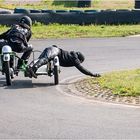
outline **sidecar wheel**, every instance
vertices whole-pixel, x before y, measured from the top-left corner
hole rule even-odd
[[[54,81],[55,85],[58,85],[59,83],[59,67],[58,66],[54,66]]]

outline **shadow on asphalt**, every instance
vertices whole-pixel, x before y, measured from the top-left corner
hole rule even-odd
[[[6,83],[5,78],[0,78],[0,87],[4,87],[6,89],[18,89],[33,88],[39,88],[46,87],[55,86],[54,83],[32,83],[32,80],[16,80],[12,81],[12,85],[10,86],[6,86]]]
[[[0,87],[2,87],[6,85],[6,83],[4,82],[6,82],[5,79],[6,78],[0,78]]]
[[[5,85],[5,89],[16,89],[29,88],[33,88],[32,80],[14,80],[13,82],[12,80],[12,85],[10,86],[6,86],[6,82]]]
[[[16,89],[31,88],[39,88],[46,87],[57,86],[53,83],[32,83],[32,80],[14,80],[12,81],[12,85],[10,86],[6,86],[6,82],[5,77],[1,77],[3,78],[0,78],[0,87],[4,87],[6,89]],[[66,82],[62,83],[59,83],[59,85],[69,85],[74,84],[74,82],[68,83],[70,82]]]
[[[42,87],[46,87],[55,86],[54,83],[33,83],[33,88]]]

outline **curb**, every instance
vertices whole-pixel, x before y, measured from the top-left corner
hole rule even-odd
[[[69,95],[71,95],[83,98],[91,101],[91,100],[95,101],[99,101],[105,103],[110,103],[116,105],[125,105],[133,107],[135,106],[136,107],[140,107],[140,96],[136,97],[122,97],[117,95],[113,95],[109,90],[104,90],[98,91],[94,89],[90,86],[88,84],[88,88],[87,85],[82,81],[85,80],[85,77],[75,77],[77,78],[73,78],[66,80],[62,81],[68,83],[64,85],[66,85],[64,89],[63,87],[63,92]]]

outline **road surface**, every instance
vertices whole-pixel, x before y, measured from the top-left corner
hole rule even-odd
[[[29,139],[73,139],[140,139],[140,107],[111,104],[88,100],[74,96],[70,96],[64,92],[64,87],[67,86],[67,79],[73,79],[74,77],[83,76],[76,68],[61,68],[60,81],[60,86],[53,86],[53,79],[46,76],[40,76],[36,79],[25,78],[22,73],[17,77],[15,79],[11,87],[4,86],[5,80],[3,76],[0,76],[0,138],[20,139],[24,138]],[[43,50],[44,48],[53,44],[60,46],[64,49],[69,50],[82,51],[85,55],[86,59],[82,66],[84,66],[93,72],[98,72],[102,73],[118,70],[138,68],[140,67],[140,37],[131,38],[127,37],[125,38],[110,38],[66,39],[31,40],[31,42],[35,49]]]

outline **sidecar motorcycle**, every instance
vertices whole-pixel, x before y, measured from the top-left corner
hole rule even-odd
[[[25,77],[30,77],[27,68],[28,68],[28,64],[23,60],[21,61],[23,62],[21,68],[19,69],[17,69],[17,63],[19,59],[21,59],[16,53],[12,51],[11,47],[8,45],[6,45],[2,47],[2,51],[0,55],[0,70],[3,76],[4,74],[6,79],[6,84],[7,86],[11,86],[12,84],[12,82],[15,76],[18,76],[18,72],[21,71],[23,72]],[[42,66],[37,70],[36,74],[37,76],[42,75],[54,76],[54,83],[55,85],[59,84],[59,77],[60,69],[59,60],[58,56],[55,56],[54,59],[45,65]],[[33,51],[33,57],[32,64],[34,64],[36,62],[35,57],[34,58],[36,52],[40,52],[38,51]]]

